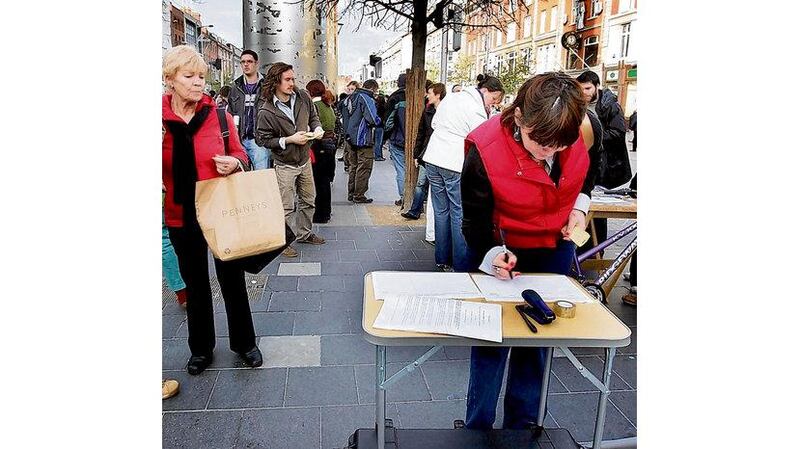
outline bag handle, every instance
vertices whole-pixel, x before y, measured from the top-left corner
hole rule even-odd
[[[216,108],[217,115],[223,140],[224,141],[225,155],[229,155],[229,136],[230,134],[227,121],[225,115],[225,108]]]

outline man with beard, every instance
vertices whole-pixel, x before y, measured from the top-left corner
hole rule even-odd
[[[577,77],[577,81],[581,85],[584,98],[589,104],[589,110],[595,112],[602,125],[602,144],[606,157],[606,165],[602,168],[600,177],[596,180],[596,184],[610,189],[621,186],[631,179],[632,173],[625,140],[626,128],[622,110],[614,93],[607,89],[601,89],[598,75],[590,70],[584,72]],[[593,224],[599,243],[607,239],[607,219],[593,219]]]

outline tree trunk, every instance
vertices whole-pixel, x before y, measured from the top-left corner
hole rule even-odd
[[[407,212],[412,205],[415,187],[417,182],[418,170],[414,165],[413,156],[413,149],[418,129],[418,125],[424,109],[424,102],[426,74],[425,69],[425,51],[427,36],[426,7],[428,3],[424,0],[415,0],[414,17],[411,28],[412,34],[412,68],[407,70],[406,89],[405,154],[405,175],[402,211]]]

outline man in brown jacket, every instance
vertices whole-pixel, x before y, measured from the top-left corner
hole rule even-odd
[[[272,65],[266,75],[262,94],[264,98],[258,111],[256,127],[256,143],[269,149],[272,153],[286,220],[291,226],[292,221],[289,217],[295,209],[295,196],[297,203],[297,209],[294,215],[294,230],[298,243],[324,244],[325,240],[311,232],[315,200],[315,188],[309,155],[311,140],[320,138],[324,133],[315,108],[308,93],[301,89],[295,87],[295,76],[292,66],[278,61]],[[288,257],[295,257],[299,254],[291,247],[287,247],[283,254]]]

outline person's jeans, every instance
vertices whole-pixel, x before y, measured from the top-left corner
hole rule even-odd
[[[180,273],[177,257],[173,246],[170,239],[168,229],[164,221],[164,215],[162,210],[162,269],[163,275],[166,280],[168,287],[174,292],[185,289],[186,285]]]
[[[506,361],[510,355],[507,384],[504,405],[503,429],[524,429],[537,420],[546,353],[545,348],[518,347],[473,347],[471,351],[470,376],[467,399],[466,428],[486,430],[492,429],[496,415],[496,406],[502,384]],[[575,248],[574,243],[560,240],[557,247],[514,251],[518,258],[517,268],[523,272],[567,274],[571,266]],[[466,271],[476,271],[483,256],[475,254]]]
[[[429,183],[427,178],[426,169],[424,165],[419,166],[418,178],[412,205],[408,212],[411,216],[420,217],[424,203],[428,196],[428,191]]]
[[[257,145],[254,139],[244,139],[242,142],[244,148],[255,170],[269,168],[270,164],[270,152],[265,148]]]
[[[393,161],[396,174],[396,179],[398,190],[398,194],[402,199],[404,189],[405,167],[405,154],[404,147],[397,147],[392,141],[388,141],[389,146],[390,156]]]
[[[435,261],[437,265],[451,265],[455,271],[466,271],[469,264],[469,259],[467,253],[467,246],[461,230],[463,217],[460,186],[460,173],[453,171],[428,163],[426,167],[427,178],[430,183],[434,214],[435,242]]]
[[[384,127],[376,127],[374,130],[374,158],[379,159],[383,158],[382,146],[384,142],[383,138],[384,134]]]

